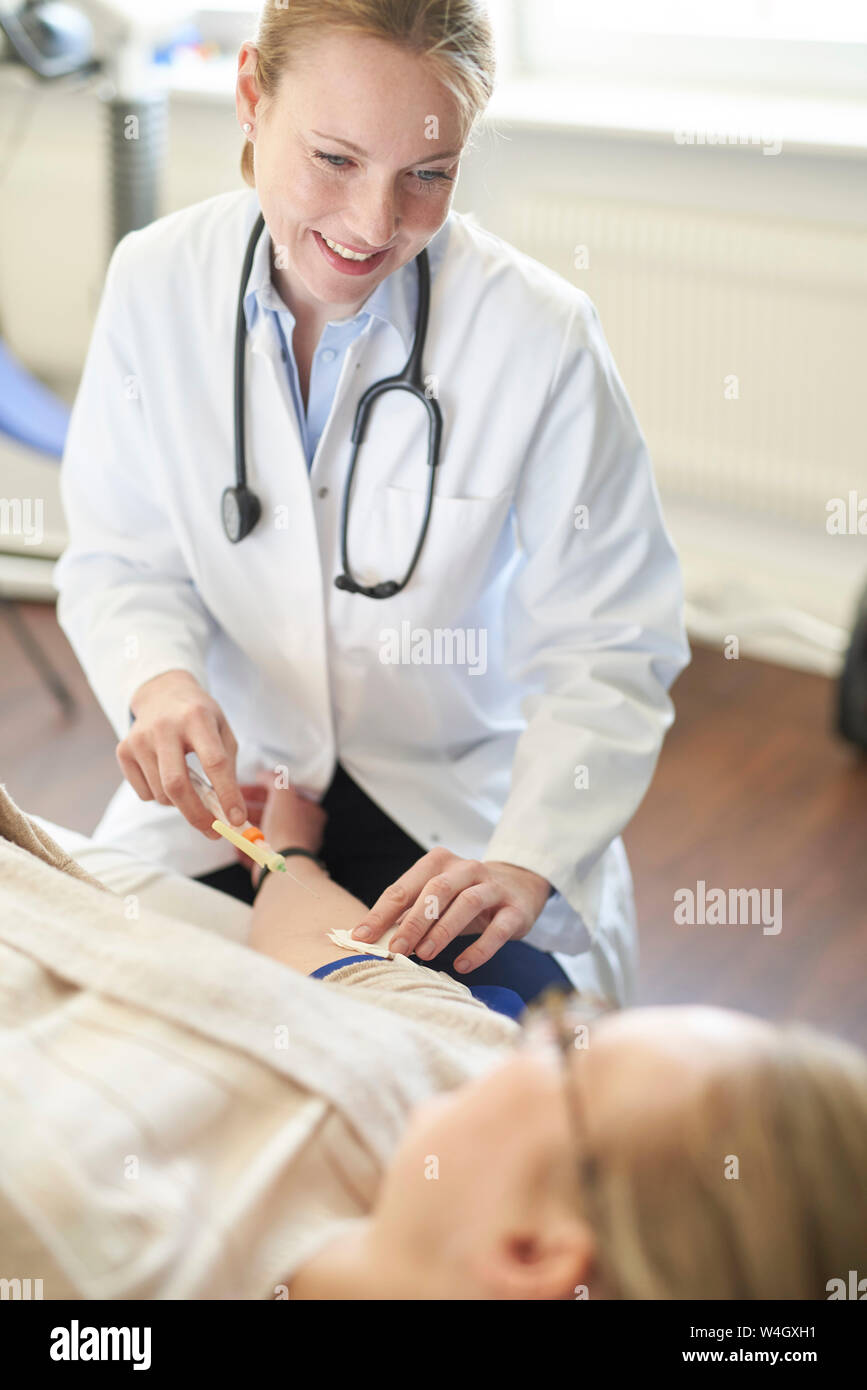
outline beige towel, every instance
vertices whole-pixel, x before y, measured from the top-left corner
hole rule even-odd
[[[475,1001],[464,986],[448,982],[460,991],[466,1020],[454,1039],[443,1028],[432,1032],[425,1019],[398,1018],[367,1003],[339,996],[283,965],[192,925],[143,909],[137,920],[126,920],[124,900],[96,883],[0,790],[0,939],[72,984],[154,1012],[175,1023],[235,1047],[333,1102],[379,1159],[387,1158],[402,1129],[408,1109],[420,1098],[459,1083],[490,1063],[490,1049],[511,1042],[518,1028]],[[288,1027],[292,1045],[276,1049],[274,1037]]]
[[[20,809],[7,792],[5,784],[0,783],[0,836],[28,851],[44,862],[104,891],[109,891],[90,875],[35,822]]]
[[[414,1104],[483,1071],[515,1040],[517,1025],[477,1003],[461,983],[403,960],[347,966],[324,981],[316,981],[201,928],[146,910],[129,921],[127,901],[95,882],[19,809],[0,785],[0,1129],[0,1252],[8,1264],[2,1277],[46,1277],[45,1297],[270,1297],[340,1221],[363,1214]]]

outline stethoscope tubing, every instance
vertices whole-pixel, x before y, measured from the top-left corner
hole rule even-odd
[[[403,589],[409,581],[417,565],[429,527],[437,469],[440,459],[443,421],[438,399],[425,389],[422,361],[426,341],[430,299],[430,272],[427,252],[424,247],[416,258],[418,281],[418,301],[412,347],[402,372],[372,384],[362,395],[356,408],[351,437],[352,446],[341,508],[341,559],[344,572],[335,579],[336,587],[374,598],[387,598]],[[382,581],[372,586],[364,586],[353,575],[348,556],[348,534],[350,502],[359,449],[363,443],[372,407],[379,398],[391,390],[404,390],[420,401],[428,416],[428,483],[423,520],[410,562],[402,580]],[[236,312],[234,365],[233,369],[235,498],[241,504],[237,535],[227,534],[232,541],[243,539],[255,525],[261,512],[258,500],[247,485],[245,433],[245,381],[246,325],[244,301],[257,245],[265,225],[264,216],[260,211],[250,236],[244,258]],[[244,515],[252,519],[245,524]]]

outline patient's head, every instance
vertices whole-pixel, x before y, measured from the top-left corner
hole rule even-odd
[[[569,1047],[565,1057],[549,1042],[528,1035],[518,1054],[484,1077],[418,1109],[384,1184],[374,1221],[374,1244],[392,1269],[427,1296],[462,1298],[826,1298],[826,1284],[862,1264],[867,1235],[867,1060],[857,1050],[805,1027],[772,1025],[735,1013],[705,1006],[632,1010],[591,1024],[587,1047]]]

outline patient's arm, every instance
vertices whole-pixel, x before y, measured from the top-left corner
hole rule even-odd
[[[249,946],[307,974],[322,965],[343,957],[342,950],[327,938],[330,929],[352,929],[362,921],[369,908],[331,880],[326,871],[302,854],[287,857],[287,873],[266,873],[254,905]],[[277,786],[266,777],[261,785],[242,788],[252,810],[257,800],[256,819],[269,843],[275,847],[296,846],[318,854],[324,835],[326,815],[321,806],[299,795],[292,787]],[[262,871],[256,866],[252,873],[256,884]],[[364,953],[364,943],[359,942],[356,954]]]
[[[251,933],[248,942],[252,948],[281,961],[306,974],[344,954],[328,938],[327,933],[334,928],[350,929],[359,923],[367,910],[366,905],[332,881],[326,872],[305,856],[297,855],[287,859],[287,868],[301,883],[283,873],[267,873],[255,900]],[[358,954],[364,953],[364,943],[359,943]]]

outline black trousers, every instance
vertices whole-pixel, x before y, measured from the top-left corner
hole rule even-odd
[[[422,857],[426,851],[387,816],[339,765],[321,803],[328,816],[320,855],[334,881],[370,907],[390,884]],[[471,939],[466,936],[456,938],[431,962],[418,962],[470,985],[496,985],[512,989],[527,1003],[549,986],[571,987],[567,976],[553,957],[522,941],[507,942],[490,961],[466,975],[454,970],[453,963]],[[202,876],[198,880],[247,902],[252,902],[252,887],[248,870],[239,863]],[[359,955],[364,953],[364,942],[358,942]]]

